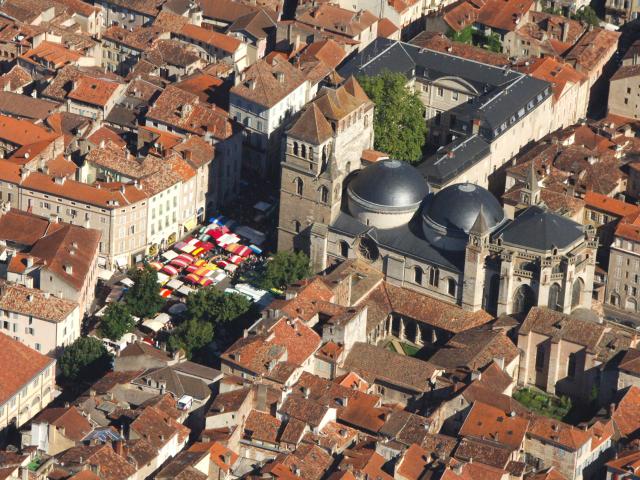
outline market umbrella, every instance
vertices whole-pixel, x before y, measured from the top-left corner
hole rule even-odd
[[[155,261],[148,263],[149,266],[157,271],[160,271],[163,267],[164,266],[162,263]]]
[[[177,257],[175,257],[185,261],[189,264],[194,262],[195,258],[191,255],[187,253],[182,253]]]
[[[177,269],[174,266],[170,265],[165,265],[162,269],[161,271],[166,274],[173,276],[177,275],[179,273]]]
[[[178,258],[174,258],[169,264],[173,266],[182,269],[188,266],[191,263],[184,259]]]
[[[199,276],[193,273],[189,273],[189,274],[185,276],[185,281],[189,283],[196,284],[199,282],[200,278]]]

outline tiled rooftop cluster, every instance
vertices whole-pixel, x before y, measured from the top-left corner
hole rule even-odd
[[[640,110],[640,45],[607,25],[589,25],[583,0],[543,3],[526,0],[307,0],[293,3],[282,0],[7,0],[0,3],[0,309],[0,438],[21,439],[16,448],[0,448],[0,480],[229,480],[241,478],[272,480],[569,480],[639,477],[640,471],[640,259],[640,147],[636,135]],[[83,316],[99,310],[124,287],[114,287],[121,275],[99,284],[97,275],[141,264],[220,213],[262,193],[283,212],[314,205],[285,227],[332,250],[310,277],[288,286],[248,324],[224,331],[192,361],[180,350],[167,353],[165,331],[119,345],[106,374],[85,384],[55,383],[58,356],[89,327],[95,336],[102,336]],[[423,227],[440,213],[429,210],[397,229],[359,223],[345,214],[362,168],[403,166],[373,142],[380,131],[376,108],[358,78],[390,71],[400,73],[423,104],[428,130],[423,160],[414,173],[430,182],[415,204],[425,208],[434,195],[457,183],[466,193],[484,186],[503,202],[502,226],[490,232],[483,206],[467,231],[457,225],[437,225],[468,246],[461,250],[427,236]],[[502,283],[501,297],[512,296],[522,281],[538,288],[530,306],[497,317],[489,312],[489,300],[506,305],[511,299],[490,299],[491,282]],[[367,254],[367,239],[390,248],[378,262]],[[190,313],[174,314],[167,304],[166,330],[180,324]],[[472,272],[480,250],[488,252],[483,267]],[[475,282],[478,294],[466,299],[467,282]],[[271,253],[275,231],[267,231],[266,254]],[[290,172],[296,196],[284,182]],[[571,237],[564,247],[551,239]],[[423,256],[435,264],[422,270]],[[4,427],[20,431],[5,438]]]

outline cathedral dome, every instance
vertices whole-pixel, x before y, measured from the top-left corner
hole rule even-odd
[[[488,190],[471,183],[465,183],[448,186],[434,195],[430,200],[423,211],[423,230],[428,239],[435,245],[445,249],[459,250],[465,247],[468,235],[477,220],[482,229],[492,232],[506,221],[503,209],[498,201]]]
[[[423,200],[429,193],[429,187],[426,181],[419,171],[407,163],[396,160],[383,160],[365,168],[356,175],[347,188],[349,212],[362,223],[384,229],[392,228],[408,222],[419,208]]]
[[[418,206],[429,192],[429,188],[423,176],[413,167],[407,163],[397,160],[382,160],[363,169],[349,185],[349,195],[361,203],[379,209],[402,209]]]
[[[499,202],[488,190],[471,183],[450,185],[437,193],[430,202],[427,208],[426,215],[431,222],[449,231],[469,233],[479,214],[482,207],[488,229],[493,230],[505,220],[504,212]]]

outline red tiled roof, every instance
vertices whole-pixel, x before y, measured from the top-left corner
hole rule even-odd
[[[92,105],[104,107],[118,89],[121,84],[113,81],[86,76],[83,76],[76,80],[72,91],[68,94],[68,98]]]
[[[584,197],[585,205],[588,207],[595,209],[621,217],[625,217],[625,216],[640,212],[640,206],[627,203],[623,201],[596,192],[588,191]]]
[[[615,235],[622,238],[633,241],[640,241],[640,213],[636,213],[632,214],[625,217],[620,221],[615,231]]]
[[[616,405],[611,417],[620,433],[624,437],[637,437],[640,429],[640,388],[632,385],[624,394],[622,398]]]
[[[476,401],[473,405],[460,430],[459,435],[466,436],[489,440],[508,446],[513,450],[519,449],[522,444],[529,423],[526,419],[481,402]]]
[[[26,386],[40,373],[47,367],[54,364],[55,360],[39,353],[18,341],[14,340],[8,336],[0,332],[0,364],[2,367],[0,370],[0,405],[2,405],[19,392],[22,388]],[[55,371],[51,371],[48,375],[55,375]]]
[[[241,41],[228,35],[223,34],[191,24],[185,24],[181,29],[179,33],[185,37],[213,46],[216,48],[229,53],[235,53],[242,43]]]
[[[296,320],[288,320],[283,317],[272,327],[271,331],[274,336],[269,338],[274,344],[284,346],[287,351],[287,361],[297,365],[301,365],[321,346],[321,338],[315,331],[305,325],[302,321]]]

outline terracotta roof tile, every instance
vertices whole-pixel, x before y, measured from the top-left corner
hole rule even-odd
[[[528,419],[515,415],[512,416],[510,412],[476,401],[473,405],[462,426],[459,433],[462,436],[493,441],[506,446],[513,450],[518,450],[522,445],[529,423]]]
[[[78,308],[78,304],[74,302],[49,295],[37,289],[30,288],[17,284],[2,282],[0,285],[0,309],[53,322],[60,322],[66,320],[73,310]]]
[[[231,88],[231,94],[241,97],[269,108],[273,106],[306,82],[306,78],[302,71],[279,57],[274,57],[271,63],[263,59],[253,64],[244,71],[238,84]]]
[[[491,65],[500,66],[510,65],[510,61],[506,55],[500,53],[492,52],[483,48],[459,42],[454,42],[445,35],[438,32],[425,32],[420,33],[409,42],[420,47],[441,52]]]
[[[58,428],[64,428],[64,436],[76,442],[80,442],[86,435],[90,433],[93,428],[87,417],[81,414],[75,406],[65,408],[61,407],[55,407],[47,408],[39,413],[32,421],[34,423],[47,423]]]
[[[584,197],[585,205],[590,208],[599,210],[603,212],[609,213],[619,217],[623,217],[640,212],[640,206],[628,203],[596,192],[588,191]]]
[[[4,334],[0,333],[0,363],[3,367],[0,371],[0,405],[5,403],[33,380],[33,378],[49,366],[54,364],[55,360],[39,353],[34,350]],[[52,371],[50,375],[56,373]]]
[[[364,343],[356,342],[346,358],[342,368],[346,370],[352,370],[360,374],[365,378],[376,379],[405,387],[420,392],[426,392],[429,388],[429,382],[437,371],[437,367],[431,363],[396,353],[389,350]]]
[[[622,398],[617,403],[611,417],[620,433],[624,437],[637,438],[640,431],[640,388],[635,386],[631,386],[622,394]]]
[[[274,444],[277,444],[279,440],[279,434],[281,423],[279,420],[267,413],[254,410],[252,410],[247,417],[244,428],[244,436],[252,440],[257,440]]]

